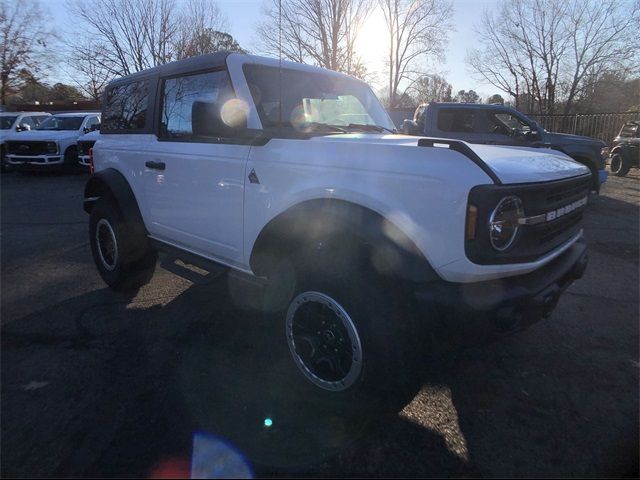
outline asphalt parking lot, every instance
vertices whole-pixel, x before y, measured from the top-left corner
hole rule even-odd
[[[100,280],[92,261],[87,236],[87,217],[80,207],[85,176],[3,174],[1,178],[1,473],[2,477],[157,476],[159,471],[187,472],[194,431],[205,431],[229,442],[247,458],[257,476],[518,476],[551,477],[638,476],[639,282],[639,227],[640,177],[635,170],[628,178],[610,178],[599,197],[592,197],[585,220],[591,260],[585,277],[569,289],[550,318],[515,336],[455,353],[431,370],[422,390],[401,413],[360,425],[318,412],[298,400],[295,387],[283,381],[290,362],[274,344],[270,326],[261,315],[245,306],[251,295],[231,276],[223,272],[209,285],[195,286],[159,268],[151,282],[133,297],[109,291]],[[273,420],[271,428],[264,427],[265,417]]]

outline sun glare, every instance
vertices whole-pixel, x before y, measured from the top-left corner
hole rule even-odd
[[[356,50],[370,70],[375,70],[375,65],[381,64],[384,60],[388,38],[386,34],[386,25],[383,13],[379,8],[376,8],[367,19],[360,32],[356,44]]]

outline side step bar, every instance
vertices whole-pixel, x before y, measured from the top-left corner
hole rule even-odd
[[[150,239],[152,246],[162,253],[161,267],[168,271],[193,283],[199,285],[207,284],[227,271],[229,268],[198,255],[190,253],[156,240]]]
[[[264,280],[242,272],[238,271],[209,259],[205,258],[193,253],[185,251],[173,246],[157,240],[149,238],[151,244],[155,248],[162,254],[160,266],[166,270],[191,282],[197,285],[205,285],[210,283],[221,275],[226,274],[257,287],[264,287]]]

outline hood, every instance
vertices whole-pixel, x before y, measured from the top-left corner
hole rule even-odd
[[[496,175],[503,184],[531,183],[558,180],[589,173],[589,169],[561,152],[545,148],[533,148],[471,144],[462,142],[472,149]],[[417,152],[434,152],[432,147],[418,147],[418,141],[420,137],[401,135],[367,134],[344,134],[315,137],[309,141],[332,142],[346,142],[388,145],[395,145],[399,147],[415,147]]]
[[[56,141],[65,138],[71,138],[75,139],[79,136],[79,132],[75,130],[49,131],[43,130],[30,130],[32,131],[15,132],[5,138],[5,140],[18,141],[24,140],[25,141]]]
[[[584,136],[560,133],[549,132],[545,132],[545,140],[552,144],[564,145],[569,144],[578,144],[589,145],[595,148],[600,149],[607,145],[606,143],[600,140],[589,137]]]

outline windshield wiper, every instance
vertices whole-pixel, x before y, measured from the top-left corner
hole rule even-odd
[[[347,133],[346,129],[340,126],[317,122],[311,122],[304,125],[304,130],[315,131],[321,130],[328,131],[332,131],[342,133]]]
[[[381,132],[386,131],[393,134],[397,133],[396,131],[382,126],[370,124],[359,124],[351,123],[345,127],[348,129],[356,129],[366,131],[370,131]]]

